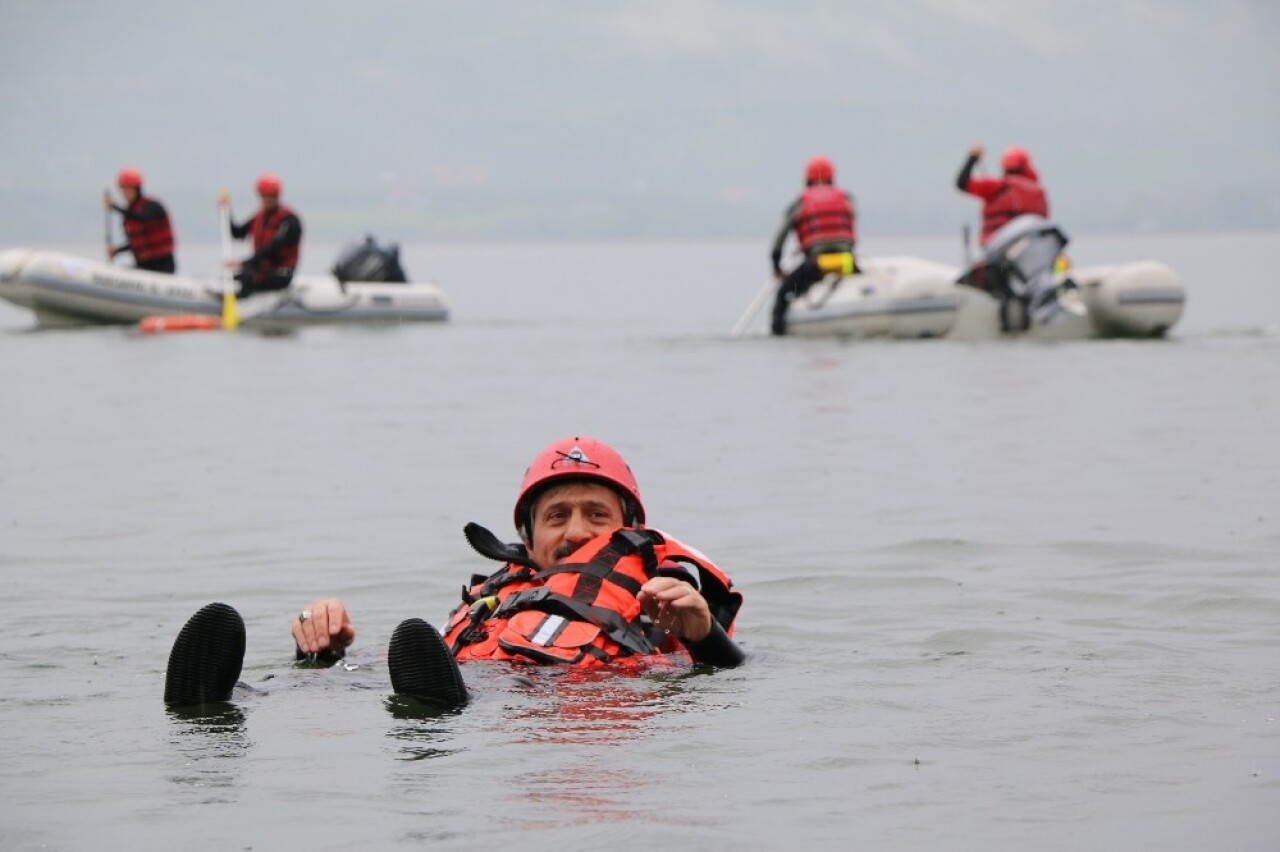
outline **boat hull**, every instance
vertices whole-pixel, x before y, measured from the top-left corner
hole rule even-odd
[[[1061,309],[1050,322],[1034,322],[1024,329],[1020,305],[1010,304],[1006,331],[1002,327],[999,300],[983,290],[957,283],[959,269],[919,258],[889,257],[859,259],[861,273],[843,278],[829,276],[792,303],[787,312],[788,335],[910,339],[933,338],[972,340],[1009,338],[1068,339],[1163,336],[1180,319],[1185,302],[1185,290],[1175,271],[1160,262],[1145,261],[1075,270],[1058,278],[1057,302]]]
[[[39,325],[134,324],[148,316],[182,314],[218,316],[222,309],[222,292],[230,283],[223,279],[202,279],[137,270],[50,251],[13,249],[0,252],[0,298],[33,311]],[[310,324],[434,322],[448,320],[449,306],[444,294],[437,285],[420,283],[347,282],[344,287],[333,276],[296,276],[288,290],[254,295],[239,301],[240,322],[247,326],[284,328]]]
[[[859,258],[861,272],[849,277],[829,276],[791,303],[787,316],[788,333],[800,336],[824,336],[926,338],[947,336],[954,324],[963,297],[951,283],[956,275],[953,268],[917,258]]]

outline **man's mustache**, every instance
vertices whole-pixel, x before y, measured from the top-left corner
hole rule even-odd
[[[565,541],[553,550],[553,557],[557,560],[563,559],[569,556],[582,546],[583,543],[576,543]]]

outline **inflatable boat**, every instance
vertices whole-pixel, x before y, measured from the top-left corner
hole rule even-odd
[[[996,233],[977,260],[964,269],[913,257],[858,258],[859,271],[853,275],[830,274],[792,302],[786,314],[788,334],[803,336],[982,339],[1014,337],[1056,339],[1164,336],[1182,315],[1186,293],[1177,272],[1165,264],[1150,260],[1087,268],[1063,269],[1060,259],[1068,238],[1056,225],[1038,216],[1021,216]]]
[[[223,308],[223,292],[234,283],[228,279],[187,277],[133,269],[53,251],[12,249],[0,251],[0,298],[32,311],[41,327],[93,324],[135,324],[148,317],[182,315],[219,317]],[[238,301],[239,322],[245,326],[263,328],[288,328],[310,324],[438,322],[448,320],[449,306],[443,291],[435,284],[406,282],[395,247],[381,247],[370,237],[342,252],[329,275],[297,275],[287,290],[254,294]]]

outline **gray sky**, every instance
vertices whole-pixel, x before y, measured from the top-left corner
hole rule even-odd
[[[143,170],[149,191],[168,203],[182,239],[216,242],[215,192],[227,186],[241,215],[252,209],[252,181],[261,171],[277,171],[313,237],[341,241],[369,230],[400,242],[543,238],[770,237],[811,153],[834,158],[839,181],[858,196],[862,236],[954,233],[979,207],[952,183],[969,144],[985,143],[989,171],[1010,143],[1029,147],[1062,224],[1079,232],[1274,229],[1280,224],[1280,8],[1275,0],[903,0],[896,2],[674,0],[670,2],[221,0],[217,2],[0,0],[0,245],[97,239],[102,229],[101,192],[124,164]]]

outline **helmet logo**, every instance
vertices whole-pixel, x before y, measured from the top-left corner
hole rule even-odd
[[[552,462],[551,467],[553,469],[564,466],[573,465],[580,465],[589,466],[593,468],[599,469],[600,465],[592,461],[578,446],[574,446],[568,453],[557,451],[559,458]]]

